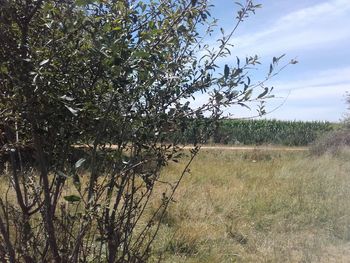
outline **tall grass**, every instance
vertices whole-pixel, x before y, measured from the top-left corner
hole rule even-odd
[[[166,262],[328,262],[332,260],[338,262],[350,255],[349,249],[350,233],[350,163],[345,160],[350,156],[346,153],[336,157],[328,155],[313,157],[305,153],[295,153],[255,151],[246,153],[215,150],[203,150],[191,168],[193,172],[184,180],[164,220],[155,248],[154,260],[161,258]],[[173,164],[164,173],[170,180],[178,175],[181,164]],[[164,189],[161,185],[158,189],[160,195]]]
[[[350,255],[350,162],[350,150],[344,150],[336,155],[329,154],[317,156],[304,152],[291,152],[260,150],[246,151],[211,150],[201,151],[191,167],[191,172],[184,179],[162,221],[160,231],[153,248],[152,262],[156,262],[160,259],[164,262],[204,263],[227,262],[348,262]],[[145,213],[150,216],[154,214],[152,210],[159,208],[163,194],[171,186],[160,182],[154,189],[156,198],[151,200],[151,209]],[[163,181],[174,182],[183,169],[184,162],[172,163],[163,172]],[[10,186],[0,177],[0,193],[10,199],[15,199],[7,190]],[[74,194],[73,182],[64,189],[65,195]],[[146,217],[144,222],[148,222]]]

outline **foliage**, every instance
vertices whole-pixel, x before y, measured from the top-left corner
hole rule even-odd
[[[173,195],[199,148],[195,147],[190,153],[191,157],[176,182],[168,182],[172,186],[169,191],[161,195],[161,204],[146,224],[139,224],[152,196],[154,183],[160,181],[160,170],[171,161],[177,161],[181,156],[181,149],[176,142],[169,144],[166,140],[169,135],[185,126],[190,119],[207,120],[204,131],[222,116],[222,108],[254,101],[263,102],[273,90],[265,86],[265,82],[274,75],[281,57],[273,59],[268,76],[258,83],[250,83],[249,70],[259,63],[257,56],[247,58],[234,65],[226,65],[220,74],[218,60],[231,54],[230,41],[239,24],[259,7],[249,0],[239,6],[234,29],[226,35],[223,31],[216,47],[209,47],[204,40],[207,35],[214,35],[216,21],[210,17],[210,7],[206,0],[135,1],[69,0],[0,0],[0,84],[1,162],[11,161],[11,172],[6,177],[9,183],[7,194],[16,197],[14,202],[5,197],[0,198],[0,260],[14,262],[145,262],[149,256],[152,244],[160,226],[153,219],[164,215]],[[195,108],[188,102],[200,92],[209,94],[209,100]],[[28,145],[35,160],[24,158],[23,151]],[[75,187],[74,193],[64,193],[69,182]],[[86,150],[82,150],[76,145],[88,145]],[[203,133],[198,135],[196,142],[202,141]]]

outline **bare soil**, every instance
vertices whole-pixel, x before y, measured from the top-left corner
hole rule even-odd
[[[201,149],[216,150],[223,150],[242,151],[251,151],[255,150],[272,151],[308,151],[309,147],[295,147],[275,146],[236,146],[216,145],[203,145],[202,144]],[[190,149],[193,147],[189,146],[185,146],[186,149]]]

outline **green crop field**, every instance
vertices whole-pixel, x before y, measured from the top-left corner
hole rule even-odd
[[[313,142],[320,136],[328,132],[336,129],[340,125],[333,123],[312,121],[314,122],[269,120],[228,120],[222,120],[216,125],[214,125],[212,134],[204,138],[205,143],[229,144],[230,145],[236,144],[243,145],[256,145],[267,144],[293,146],[306,146]],[[194,143],[194,139],[199,132],[204,132],[200,129],[202,124],[195,121],[192,121],[184,132],[176,135],[180,141]]]
[[[311,143],[320,135],[333,129],[334,126],[328,122],[313,122],[291,121],[265,120],[227,120],[222,122],[216,140],[220,143],[235,143],[237,142],[243,144],[278,144],[292,146],[298,146],[307,145]]]
[[[311,156],[307,151],[303,152],[264,151],[260,150],[244,151],[203,150],[191,167],[192,172],[183,181],[161,226],[160,233],[154,247],[156,252],[153,259],[156,263],[160,258],[165,262],[313,262],[347,262],[350,257],[350,191],[349,162],[350,152],[344,152],[336,156],[325,155],[320,157]],[[170,165],[163,173],[165,177],[170,180],[178,176],[182,167],[182,163]],[[160,186],[157,192],[160,196],[163,190]]]

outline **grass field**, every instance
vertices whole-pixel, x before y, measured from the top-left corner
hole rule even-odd
[[[162,222],[159,234],[153,246],[152,262],[182,263],[261,262],[350,262],[350,161],[350,149],[335,155],[312,156],[306,149],[276,148],[272,150],[261,148],[236,150],[217,147],[202,149],[190,168],[191,172],[184,177]],[[180,175],[186,162],[185,158],[179,163],[172,163],[162,171],[162,181],[174,182]],[[159,207],[166,185],[160,184],[155,187],[155,198],[151,200],[151,206],[145,217]],[[14,191],[7,193],[8,186],[1,181],[0,186],[1,195],[6,195],[11,200],[15,200]],[[74,194],[75,188],[69,180],[62,195]],[[88,180],[83,175],[82,180]]]
[[[161,227],[159,236],[154,246],[155,250],[154,262],[161,258],[165,262],[350,262],[350,174],[349,151],[336,156],[313,157],[307,152],[266,151],[262,150],[248,151],[230,151],[203,149],[191,167],[192,172],[183,181]],[[164,176],[170,180],[178,176],[183,165],[174,163],[164,171]]]

